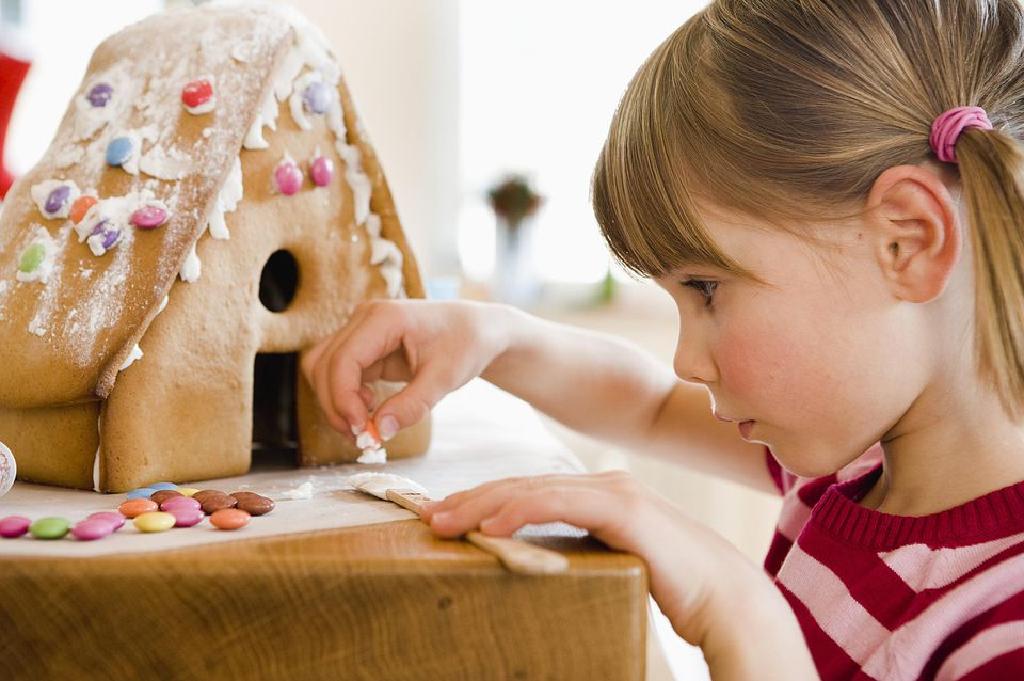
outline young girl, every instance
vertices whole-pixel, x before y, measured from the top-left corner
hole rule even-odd
[[[508,307],[464,302],[386,301],[360,305],[347,326],[310,353],[303,367],[334,427],[359,433],[369,420],[367,380],[410,380],[407,388],[379,406],[372,417],[384,438],[420,419],[443,395],[479,375],[571,427],[786,495],[784,509],[763,572],[725,542],[622,473],[502,480],[450,496],[422,514],[438,534],[452,537],[473,529],[506,536],[527,522],[567,521],[647,561],[653,595],[680,635],[703,648],[715,679],[1024,679],[1024,149],[1024,11],[1016,0],[716,0],[658,47],[631,82],[612,123],[593,181],[596,216],[612,251],[629,269],[655,280],[677,304],[681,328],[672,377],[657,361],[618,340],[545,322]]]

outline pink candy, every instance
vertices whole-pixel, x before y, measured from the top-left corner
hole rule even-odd
[[[104,538],[113,533],[116,529],[114,521],[98,518],[92,518],[77,523],[71,530],[71,534],[77,539],[81,541],[90,541]]]
[[[31,519],[21,516],[8,516],[0,520],[0,537],[7,538],[17,538],[26,534],[31,523]]]
[[[153,204],[148,204],[133,211],[130,217],[130,222],[138,228],[146,230],[153,229],[160,226],[165,223],[168,217],[168,213],[166,209],[159,205]]]
[[[201,509],[201,503],[197,500],[193,498],[184,496],[170,497],[160,505],[160,510],[167,512],[173,512],[174,509]]]
[[[303,181],[303,173],[297,164],[291,158],[286,158],[278,163],[274,170],[274,181],[277,189],[280,193],[291,196],[297,193],[301,188]]]
[[[87,520],[103,520],[112,523],[114,526],[115,531],[123,526],[126,519],[124,515],[116,511],[101,511],[93,513],[88,516]]]
[[[319,187],[324,187],[330,184],[334,175],[334,164],[331,159],[323,156],[316,156],[312,161],[310,165],[310,175],[315,185]]]
[[[172,515],[175,519],[175,527],[191,527],[199,523],[206,516],[201,508],[192,508],[181,505],[177,505],[165,511]]]

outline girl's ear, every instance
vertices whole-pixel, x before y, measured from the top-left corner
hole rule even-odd
[[[954,200],[939,176],[927,168],[913,165],[902,165],[888,169],[877,178],[868,196],[866,205],[876,259],[894,295],[901,300],[922,303],[933,300],[942,294],[960,257],[963,236],[960,229]]]

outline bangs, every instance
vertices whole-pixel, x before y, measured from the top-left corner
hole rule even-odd
[[[592,181],[592,204],[598,224],[611,252],[627,270],[644,278],[663,276],[682,266],[707,266],[744,276],[752,276],[718,247],[696,209],[699,182],[692,181],[699,169],[686,166],[686,160],[696,158],[692,147],[699,142],[700,129],[686,123],[693,116],[681,115],[678,98],[670,93],[692,88],[680,86],[678,65],[670,65],[670,51],[677,49],[672,43],[686,39],[685,32],[693,28],[694,17],[655,50],[630,83],[613,118],[607,138],[596,165]]]

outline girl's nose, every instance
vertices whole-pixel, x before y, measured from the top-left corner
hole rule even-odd
[[[673,364],[674,372],[680,379],[691,382],[706,384],[714,383],[717,379],[717,369],[713,360],[706,341],[697,329],[692,328],[684,335],[681,329],[678,339]]]

